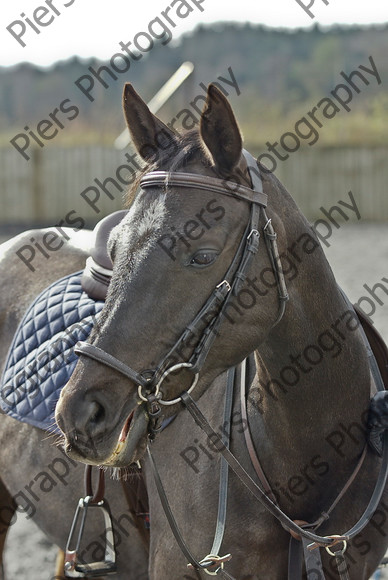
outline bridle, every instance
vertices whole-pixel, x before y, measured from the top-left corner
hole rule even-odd
[[[181,402],[215,446],[229,466],[255,498],[259,500],[267,509],[289,531],[302,540],[306,566],[310,570],[321,566],[320,557],[311,558],[311,549],[324,546],[335,558],[341,580],[348,580],[344,556],[347,541],[358,535],[371,519],[381,499],[388,475],[388,430],[384,436],[383,458],[375,488],[366,509],[357,523],[343,535],[320,536],[314,533],[317,526],[313,525],[313,532],[292,520],[268,497],[268,493],[258,486],[231,452],[228,445],[212,428],[190,395],[198,381],[198,377],[224,318],[227,307],[233,296],[237,296],[243,285],[253,258],[259,248],[261,215],[265,219],[262,229],[278,290],[279,310],[272,327],[279,323],[283,316],[288,296],[274,229],[266,214],[267,198],[263,191],[262,182],[255,159],[247,152],[243,151],[253,186],[249,188],[234,182],[211,177],[188,173],[157,171],[147,173],[140,181],[140,188],[192,188],[234,197],[251,204],[250,218],[233,259],[223,279],[216,287],[194,319],[186,328],[156,369],[139,373],[102,349],[84,342],[78,342],[74,350],[77,354],[89,357],[114,369],[138,385],[139,400],[146,402],[149,421],[149,439],[153,439],[162,426],[160,405],[173,405]],[[171,527],[184,554],[195,569],[203,569],[209,573],[234,580],[223,568],[223,562],[230,559],[230,555],[219,557],[218,550],[222,540],[224,520],[219,531],[218,525],[214,545],[214,552],[199,562],[191,554],[182,539],[172,514],[149,448],[149,456],[159,494]],[[170,400],[163,399],[161,385],[170,374],[185,367],[195,375],[191,386],[178,397]],[[200,337],[188,361],[170,365],[170,361],[186,341],[198,333]],[[358,473],[366,454],[366,447],[361,458],[351,477],[330,508],[332,510]],[[301,563],[292,570],[290,563],[289,578],[300,577]],[[224,512],[226,504],[226,495],[223,500]],[[208,568],[216,568],[215,572],[209,572]],[[207,324],[201,332],[205,320]],[[219,488],[228,486],[224,483]],[[334,548],[343,545],[342,549]]]
[[[147,404],[150,418],[158,417],[157,421],[150,421],[151,428],[156,433],[160,428],[160,405],[169,406],[181,402],[181,396],[168,400],[163,398],[161,387],[166,378],[171,374],[185,368],[194,374],[193,382],[187,392],[191,393],[198,382],[199,374],[216,337],[232,298],[237,296],[241,290],[253,259],[259,248],[261,215],[264,222],[262,229],[278,290],[279,310],[273,326],[279,323],[284,313],[288,296],[274,229],[271,220],[266,215],[267,196],[263,191],[262,181],[254,157],[244,150],[243,154],[247,163],[253,187],[249,188],[236,182],[212,177],[180,172],[153,171],[144,175],[140,181],[140,188],[147,189],[190,188],[225,195],[250,204],[250,217],[236,252],[222,280],[218,283],[205,303],[189,325],[184,330],[174,345],[155,369],[138,372],[95,345],[83,342],[77,343],[75,350],[76,354],[87,356],[116,370],[134,382],[138,387],[138,397]],[[199,337],[191,355],[187,361],[176,363],[178,353],[192,338]]]

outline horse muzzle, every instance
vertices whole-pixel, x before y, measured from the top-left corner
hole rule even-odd
[[[97,393],[92,400],[69,395],[64,392],[57,405],[55,416],[57,424],[64,436],[64,447],[67,454],[74,460],[93,465],[102,465],[114,467],[125,467],[135,462],[141,458],[146,448],[148,424],[147,416],[144,404],[137,404],[131,408],[126,405],[118,411],[114,418],[110,420],[112,401],[110,401],[110,413],[108,413],[106,405]]]

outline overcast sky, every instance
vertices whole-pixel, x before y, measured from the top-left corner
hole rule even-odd
[[[45,66],[74,55],[85,57],[95,56],[102,59],[107,59],[120,49],[118,43],[132,41],[136,34],[147,29],[150,22],[172,4],[172,0],[13,0],[1,2],[0,15],[1,28],[0,41],[0,65],[10,65],[25,61]],[[308,27],[316,23],[327,25],[336,23],[349,24],[384,23],[388,21],[388,8],[385,0],[298,0],[277,0],[203,0],[202,11],[193,4],[193,0],[176,0],[168,15],[177,23],[172,31],[174,40],[200,23],[207,24],[221,20],[258,23],[274,27]],[[186,18],[177,17],[176,12],[182,1],[192,5],[194,9]],[[22,46],[6,29],[16,20],[23,21],[12,26],[14,32],[26,46]],[[314,18],[310,17],[299,4],[310,5]],[[34,20],[34,12],[39,20],[47,26],[39,26]],[[39,35],[32,27],[40,31]]]

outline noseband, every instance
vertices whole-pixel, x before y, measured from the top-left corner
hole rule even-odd
[[[170,400],[164,400],[160,389],[163,382],[170,374],[184,368],[195,375],[188,392],[193,390],[198,380],[199,374],[203,366],[233,296],[237,296],[243,285],[253,258],[258,251],[260,238],[259,227],[261,214],[264,218],[263,233],[277,285],[279,302],[279,311],[273,327],[280,321],[284,313],[288,295],[278,250],[275,233],[271,221],[266,214],[267,196],[263,191],[262,182],[256,161],[245,149],[243,152],[248,168],[253,187],[249,188],[232,181],[189,173],[158,171],[150,172],[144,175],[139,184],[142,189],[162,188],[166,190],[171,187],[197,189],[229,196],[251,203],[250,218],[233,259],[222,281],[219,282],[206,302],[190,324],[186,328],[156,369],[139,373],[98,347],[84,342],[78,342],[74,350],[79,355],[84,355],[108,366],[123,374],[137,385],[139,398],[148,403],[150,416],[161,405],[172,405],[181,401],[181,397]],[[189,340],[196,336],[200,336],[188,361],[175,364],[171,364],[183,346],[188,344]]]

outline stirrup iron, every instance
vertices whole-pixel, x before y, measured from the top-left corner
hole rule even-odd
[[[86,497],[80,499],[77,506],[67,542],[65,553],[64,573],[65,577],[74,578],[99,577],[116,573],[116,555],[112,517],[111,512],[108,504],[103,496],[104,492],[104,480],[103,471],[100,471],[100,475],[99,484],[97,492],[93,495],[91,483],[91,466],[87,466],[85,474],[86,478]],[[103,560],[95,562],[86,563],[79,560],[79,552],[84,531],[87,515],[89,509],[97,509],[101,511],[104,519],[105,552]],[[75,547],[73,548],[75,538],[76,538]]]

